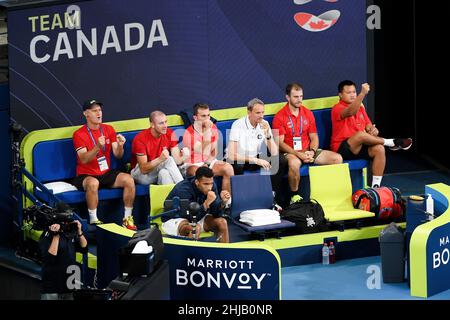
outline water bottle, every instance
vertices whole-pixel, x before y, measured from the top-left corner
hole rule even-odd
[[[322,250],[322,264],[327,265],[329,264],[329,249],[327,245],[327,243],[324,243]]]
[[[432,194],[428,194],[428,196],[426,200],[426,211],[428,214],[428,220],[433,220],[434,216],[434,201],[431,195]]]
[[[334,243],[332,242],[330,242],[329,251],[329,262],[330,264],[334,264],[335,262],[335,250]]]

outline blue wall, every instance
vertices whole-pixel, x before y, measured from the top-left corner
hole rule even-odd
[[[296,5],[293,0],[282,1],[264,0],[231,1],[225,0],[197,0],[193,1],[173,0],[96,0],[76,3],[81,9],[80,30],[69,29],[58,23],[67,9],[67,4],[24,9],[10,12],[8,18],[11,102],[11,116],[29,131],[43,128],[75,125],[83,123],[80,102],[94,97],[104,103],[104,121],[111,121],[147,117],[150,111],[157,108],[171,114],[200,102],[207,102],[215,109],[243,106],[253,97],[258,97],[267,103],[284,101],[284,89],[287,83],[297,81],[304,85],[305,99],[336,95],[338,81],[349,78],[358,83],[366,82],[366,2],[359,0],[348,0],[335,2],[313,1],[303,5]],[[328,29],[313,33],[301,27],[293,17],[300,13],[319,15],[328,11],[341,12],[337,22]],[[156,37],[164,35],[167,41],[158,40],[148,47],[152,26]],[[98,42],[89,49],[80,43],[82,38],[92,43],[94,38],[94,33]],[[126,46],[127,30],[130,25],[130,43],[135,49]]]

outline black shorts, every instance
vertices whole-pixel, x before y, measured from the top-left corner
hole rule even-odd
[[[72,180],[72,184],[80,191],[84,191],[83,184],[84,179],[87,177],[92,177],[96,178],[99,182],[99,189],[102,188],[111,188],[114,184],[118,175],[122,172],[121,171],[116,169],[114,169],[109,171],[102,175],[97,176],[84,174],[80,175],[76,177]]]
[[[350,149],[350,147],[347,141],[348,140],[344,140],[340,145],[337,152],[342,155],[343,159],[346,160],[364,159],[369,160],[371,159],[368,152],[368,147],[364,145],[362,147],[359,153],[355,155]]]

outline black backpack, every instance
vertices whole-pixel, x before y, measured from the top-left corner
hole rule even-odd
[[[309,201],[303,200],[294,203],[285,208],[280,214],[280,218],[296,223],[296,232],[301,234],[314,233],[319,232],[328,231],[329,227],[326,220],[324,216],[324,212],[322,207],[316,200],[312,199]]]

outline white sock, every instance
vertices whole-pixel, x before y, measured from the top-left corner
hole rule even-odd
[[[97,215],[97,208],[93,209],[88,209],[90,219],[90,223],[91,223],[98,220]]]
[[[384,146],[390,147],[394,147],[395,146],[394,141],[394,139],[384,139]]]
[[[373,176],[372,181],[372,188],[376,185],[381,186],[382,176]]]
[[[126,218],[132,215],[132,213],[133,207],[124,207],[125,211],[125,218]]]

